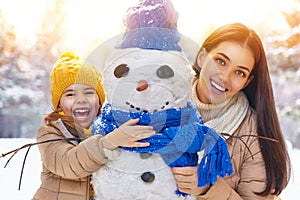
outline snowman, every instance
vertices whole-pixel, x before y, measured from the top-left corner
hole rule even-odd
[[[94,121],[92,133],[106,135],[130,119],[139,118],[139,125],[152,125],[156,134],[141,141],[150,142],[150,147],[131,148],[121,147],[112,151],[104,150],[110,162],[91,175],[96,200],[148,200],[196,199],[195,196],[180,192],[177,188],[175,180],[170,167],[179,166],[198,166],[198,186],[202,187],[214,183],[218,177],[223,177],[231,173],[232,168],[225,141],[212,129],[205,126],[193,103],[189,101],[192,89],[191,80],[193,75],[191,65],[179,44],[181,37],[177,30],[177,24],[178,14],[169,0],[141,0],[137,6],[129,8],[126,14],[125,23],[127,30],[123,35],[121,40],[104,64],[102,71],[103,83],[106,95],[106,101],[102,108],[101,115]],[[198,157],[201,150],[202,156]]]

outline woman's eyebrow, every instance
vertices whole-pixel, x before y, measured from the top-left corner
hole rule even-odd
[[[221,52],[220,52],[215,53],[224,57],[224,58],[230,61],[230,58],[225,54]]]
[[[238,67],[242,69],[243,69],[249,72],[250,74],[250,71],[247,67],[241,66]]]

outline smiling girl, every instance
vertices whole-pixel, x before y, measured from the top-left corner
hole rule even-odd
[[[51,84],[52,104],[54,111],[44,117],[44,124],[39,128],[37,136],[37,142],[40,142],[39,147],[42,162],[41,185],[35,194],[32,200],[58,200],[56,199],[88,200],[93,198],[93,193],[91,192],[90,179],[91,174],[97,170],[107,162],[107,158],[104,149],[112,150],[119,146],[134,147],[141,147],[150,145],[138,141],[154,134],[153,128],[149,126],[136,126],[137,119],[130,120],[126,122],[117,129],[105,136],[97,135],[91,136],[90,127],[93,121],[100,113],[100,109],[105,99],[102,83],[102,79],[100,74],[94,66],[79,59],[79,57],[70,52],[66,52],[59,57],[50,74]]]

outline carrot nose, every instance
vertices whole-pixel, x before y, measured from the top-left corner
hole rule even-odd
[[[137,86],[136,90],[140,92],[147,89],[148,88],[148,84],[147,81],[143,80],[141,80],[138,82],[138,86]]]

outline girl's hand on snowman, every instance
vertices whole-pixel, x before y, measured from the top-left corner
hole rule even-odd
[[[172,170],[174,176],[178,187],[179,191],[189,194],[196,195],[203,195],[207,192],[209,188],[208,186],[202,187],[198,187],[198,179],[197,166],[193,166],[195,167],[173,167]]]
[[[104,137],[103,136],[102,141],[103,146],[107,149],[112,150],[120,146],[125,147],[146,147],[150,145],[148,142],[140,142],[138,141],[149,137],[155,134],[155,131],[154,131],[152,126],[143,126],[135,125],[138,123],[139,119],[131,119],[120,126],[119,128],[108,134]]]

